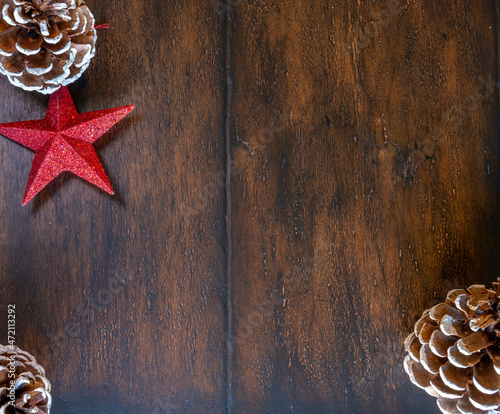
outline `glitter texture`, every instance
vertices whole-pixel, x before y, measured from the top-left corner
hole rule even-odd
[[[93,143],[112,127],[134,109],[134,105],[79,114],[76,109],[69,91],[65,86],[51,95],[45,118],[41,120],[37,120],[0,124],[0,134],[34,151],[35,155],[29,177],[23,201],[24,206],[48,184],[62,172],[69,171],[97,186],[109,193],[114,194],[111,184],[93,147]]]

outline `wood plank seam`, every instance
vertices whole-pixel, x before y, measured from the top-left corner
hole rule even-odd
[[[227,414],[231,413],[233,408],[232,387],[232,375],[234,346],[233,342],[234,334],[233,311],[233,297],[232,260],[232,203],[231,192],[232,170],[231,132],[232,104],[233,85],[232,78],[232,42],[233,32],[232,27],[234,8],[234,0],[226,0],[225,22],[226,38],[226,54],[225,77],[226,84],[225,121],[226,170],[226,183],[225,187],[226,197],[226,291],[226,310],[227,316],[226,325],[226,370],[225,374],[226,380],[226,405],[225,410]]]

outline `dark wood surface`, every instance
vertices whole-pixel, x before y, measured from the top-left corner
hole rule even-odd
[[[0,140],[2,225],[0,273],[6,282],[2,284],[2,304],[16,303],[18,311],[18,345],[38,356],[54,386],[54,413],[68,414],[181,412],[218,413],[225,404],[225,336],[226,313],[224,188],[217,187],[194,217],[186,215],[185,207],[199,203],[199,195],[210,183],[210,176],[225,169],[224,119],[225,115],[225,31],[210,0],[177,2],[149,1],[123,3],[92,0],[87,2],[99,23],[108,22],[111,29],[99,32],[98,54],[82,80],[69,88],[80,112],[134,103],[136,110],[98,142],[97,151],[117,193],[113,198],[75,177],[63,177],[41,194],[32,205],[20,206],[33,155],[29,151],[5,139]],[[48,99],[13,88],[2,78],[3,103],[0,114],[2,122],[43,116]]]
[[[96,148],[118,194],[114,198],[74,177],[61,176],[26,207],[20,206],[33,154],[7,139],[0,139],[0,264],[2,309],[0,338],[7,338],[7,304],[17,304],[17,344],[37,356],[53,382],[54,413],[214,413],[241,414],[439,413],[434,399],[412,386],[402,369],[402,342],[421,312],[441,299],[449,288],[492,282],[500,273],[500,194],[498,60],[498,3],[492,0],[464,1],[365,1],[206,0],[107,2],[87,1],[99,22],[109,22],[111,29],[99,33],[98,54],[83,79],[69,88],[81,112],[134,103],[138,109],[100,140]],[[16,89],[1,77],[0,123],[43,116],[48,98]]]

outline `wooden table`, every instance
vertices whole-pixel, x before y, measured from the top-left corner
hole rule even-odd
[[[117,192],[114,198],[73,176],[62,175],[25,208],[20,205],[34,154],[6,139],[0,139],[0,209],[1,339],[7,335],[7,304],[17,304],[17,344],[38,357],[53,384],[53,414],[225,413],[230,414],[439,413],[434,399],[412,386],[402,369],[402,342],[421,312],[438,301],[450,288],[493,281],[500,273],[500,192],[498,60],[498,1],[408,0],[359,1],[237,0],[136,0],[132,2],[87,0],[99,23],[108,22],[111,29],[99,32],[98,53],[85,76],[70,88],[80,112],[134,103],[138,109],[99,141],[97,150]],[[3,77],[0,123],[43,117],[48,98],[12,87]]]

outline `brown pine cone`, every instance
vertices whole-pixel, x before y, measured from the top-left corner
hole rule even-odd
[[[23,351],[16,347],[13,349],[9,346],[0,345],[0,414],[49,414],[51,405],[50,383],[45,376],[45,371],[36,361],[34,357],[28,353]]]
[[[83,0],[0,0],[0,73],[6,74],[11,83],[26,90],[33,90],[47,94],[53,93],[62,86],[66,86],[78,79],[86,69],[95,53],[96,33],[94,26],[94,17]]]
[[[448,292],[446,301],[424,312],[420,320],[416,323],[414,331],[405,341],[405,347],[408,354],[405,359],[405,369],[413,383],[437,398],[438,405],[443,413],[464,414],[500,413],[500,277],[497,283],[493,283],[494,289],[486,289],[484,285],[472,285],[466,290],[458,289]]]

